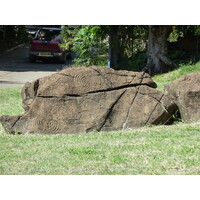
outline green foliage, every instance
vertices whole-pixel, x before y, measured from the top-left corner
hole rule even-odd
[[[0,28],[0,40],[10,43],[11,42],[26,42],[28,38],[28,34],[26,30],[25,26],[21,25],[1,25]]]
[[[111,33],[114,26],[108,25],[109,26],[103,25],[102,26],[96,25],[84,25],[76,27],[72,32],[69,27],[64,27],[63,32],[62,30],[64,44],[61,47],[68,50],[71,47],[76,54],[75,63],[80,65],[81,64],[88,66],[91,65],[107,65],[108,59],[109,37]],[[126,63],[131,63],[136,54],[146,49],[146,41],[148,33],[148,27],[146,26],[120,25],[117,32],[119,39],[119,68],[121,69],[125,66],[130,65]]]
[[[181,25],[183,26],[180,25],[175,27],[178,28],[176,29],[184,34],[184,35],[188,33],[195,35],[200,35],[200,25]]]
[[[76,54],[75,63],[79,65],[107,65],[108,58],[109,38],[112,31],[116,26],[108,25],[84,25],[78,26],[72,31],[69,27],[65,27],[63,31],[64,41],[63,48],[68,49],[72,48]],[[134,70],[137,71],[141,69],[145,66],[146,58],[145,51],[147,50],[148,34],[148,26],[126,25],[118,25],[117,31],[118,37],[119,50],[118,59],[118,64],[117,68],[120,69]],[[194,35],[200,35],[200,25],[174,25],[173,30],[168,39],[169,42],[177,42],[178,38],[183,37],[187,34]],[[170,53],[169,57],[176,63],[180,63],[184,58],[184,52],[179,51],[175,51]]]
[[[190,34],[194,36],[199,35],[200,35],[200,26],[198,25],[175,25],[177,26],[173,26],[173,30],[171,34],[169,36],[168,41],[171,42],[175,42],[177,41],[179,37],[183,37],[187,34],[189,33]]]
[[[20,43],[24,43],[28,41],[28,32],[26,31],[26,27],[22,25],[17,26],[15,27],[16,33],[16,40]]]
[[[177,42],[177,41],[179,37],[183,37],[184,35],[183,31],[179,30],[177,26],[173,26],[172,28],[173,30],[170,34],[168,38],[168,41],[171,42]]]
[[[185,58],[184,57],[185,53],[183,51],[179,50],[174,50],[176,51],[170,51],[168,55],[168,56],[174,63],[178,64],[183,63]]]
[[[123,65],[119,68],[123,70],[134,71],[141,71],[146,65],[147,60],[147,56],[145,51],[143,51],[139,52],[141,51],[138,52],[128,59],[124,59],[123,64]]]
[[[61,42],[60,47],[66,50],[71,50],[72,45],[73,43],[73,39],[75,35],[77,30],[69,27],[67,26],[63,26],[62,29],[61,33],[63,37],[62,40],[62,44]]]
[[[146,42],[148,35],[148,27],[146,26],[128,25],[129,26],[121,25],[119,28],[118,34],[120,39],[120,47],[121,49],[120,54],[126,55],[128,58],[139,52],[144,51],[146,48]]]
[[[123,25],[124,26],[119,26],[118,34],[119,38],[119,44],[120,48],[119,55],[119,64],[118,68],[121,69],[137,71],[141,70],[146,64],[146,56],[144,51],[146,50],[146,43],[148,35],[148,26],[144,26],[130,25],[127,26]]]
[[[21,43],[24,43],[28,41],[28,34],[26,30],[25,26],[21,25],[0,25],[0,51],[3,51],[8,48],[13,47]]]
[[[73,31],[68,27],[64,27],[63,31],[62,32],[64,40],[64,43],[62,47],[68,50],[69,50],[70,46],[75,53],[76,51],[76,56],[74,60],[76,64],[80,64],[88,66],[91,65],[107,65],[108,44],[106,40],[106,34],[104,33],[104,29],[100,26],[90,25],[86,25],[84,26],[80,26],[76,27]]]

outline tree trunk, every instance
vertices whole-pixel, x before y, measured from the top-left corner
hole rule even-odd
[[[119,39],[118,32],[119,26],[117,25],[113,26],[110,26],[110,30],[109,43],[109,55],[110,67],[114,69],[117,69],[119,60],[118,56],[119,54]]]
[[[166,72],[170,70],[170,68],[175,66],[171,60],[167,57],[168,51],[167,39],[169,35],[172,31],[172,26],[166,26],[150,25],[149,27],[148,46],[148,56],[146,69],[147,69],[149,74],[152,75],[154,74]]]

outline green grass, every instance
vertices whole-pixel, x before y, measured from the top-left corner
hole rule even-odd
[[[8,88],[6,89],[0,89],[0,115],[15,115],[23,113],[22,103],[21,96],[21,89],[23,88]]]
[[[88,174],[97,174],[101,175],[106,174],[200,174],[200,124],[193,124],[187,125],[183,124],[179,125],[150,127],[120,131],[82,134],[74,135],[10,135],[0,134],[0,174]]]
[[[158,89],[162,91],[163,91],[164,87],[164,85],[170,83],[176,79],[181,77],[182,76],[193,72],[200,71],[200,62],[196,62],[198,63],[185,65],[180,65],[176,70],[170,71],[172,72],[156,75],[153,77],[152,77],[155,82],[156,82],[158,87],[156,88]]]
[[[185,174],[200,175],[200,123],[187,124],[179,123],[171,126],[157,126],[134,129],[129,129],[121,131],[105,132],[94,132],[86,134],[58,135],[7,135],[0,124],[0,174],[85,174],[177,174]],[[14,115],[23,113],[21,106],[21,88],[15,88],[13,89],[0,89],[0,115]],[[200,62],[195,65],[184,66],[167,74],[159,75],[153,77],[162,91],[163,83],[168,83],[181,76],[196,70],[199,71],[200,67]]]

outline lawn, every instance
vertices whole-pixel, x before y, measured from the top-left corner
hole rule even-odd
[[[157,84],[158,87],[156,88],[158,89],[162,91],[163,91],[164,87],[164,85],[170,83],[174,80],[181,77],[182,76],[193,72],[200,71],[200,62],[198,62],[193,64],[183,65],[183,64],[181,65],[176,69],[168,73],[166,73],[159,75],[154,76],[153,79]]]
[[[185,174],[200,175],[200,123],[187,124],[181,123],[177,123],[171,126],[156,126],[133,129],[129,129],[121,131],[105,132],[95,132],[84,134],[58,135],[10,135],[5,133],[0,124],[0,174],[85,174],[179,174]],[[21,106],[21,98],[20,96],[21,88],[16,88],[12,89],[0,89],[0,115],[14,115],[23,113]],[[163,84],[168,83],[179,77],[183,74],[187,72],[189,73],[196,70],[200,71],[200,63],[195,64],[197,65],[185,66],[167,74],[159,75],[153,77],[162,91]]]
[[[20,114],[24,112],[22,106],[21,93],[21,89],[23,88],[9,88],[5,89],[0,89],[0,115],[16,115]]]
[[[131,129],[123,131],[107,132],[72,135],[10,135],[0,134],[0,174],[89,174],[175,174],[200,174],[200,124],[195,124],[187,125],[183,124],[168,126],[149,127],[137,129]]]

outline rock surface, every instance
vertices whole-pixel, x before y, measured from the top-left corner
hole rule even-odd
[[[30,83],[26,83],[22,91],[22,103],[25,113],[20,116],[1,116],[0,120],[5,129],[10,132],[31,133],[57,134],[80,133],[94,131],[108,131],[143,126],[147,124],[163,124],[168,121],[177,109],[173,102],[169,98],[159,91],[155,89],[156,85],[147,73],[139,72],[118,71],[105,67],[80,67],[78,68],[68,68],[61,71],[48,77],[42,78]]]
[[[200,120],[200,72],[194,72],[192,73],[184,76],[180,78],[169,84],[165,85],[165,93],[169,95],[170,95],[170,97],[178,107],[181,115],[181,119],[185,122],[192,122]]]

